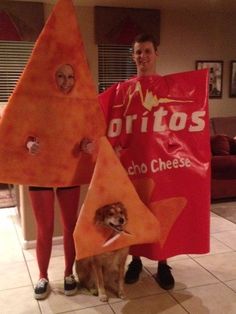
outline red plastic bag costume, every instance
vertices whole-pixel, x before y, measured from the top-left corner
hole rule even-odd
[[[113,147],[119,149],[121,161],[137,190],[140,197],[156,216],[160,222],[172,219],[173,211],[179,211],[179,216],[168,235],[163,247],[158,243],[133,246],[131,250],[131,254],[157,260],[161,260],[178,254],[205,253],[209,251],[209,216],[210,194],[209,170],[210,160],[209,136],[208,99],[208,76],[206,70],[201,70],[163,76],[136,77],[122,83],[116,84],[100,95],[100,101],[108,124],[107,135]],[[187,200],[185,207],[181,210],[177,196]],[[162,200],[170,199],[169,205],[160,206]]]

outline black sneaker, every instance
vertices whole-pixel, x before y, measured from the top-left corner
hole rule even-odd
[[[64,294],[67,296],[71,296],[76,294],[77,290],[77,281],[75,279],[74,274],[73,276],[72,274],[64,278]]]
[[[163,263],[158,263],[158,270],[156,276],[154,276],[154,277],[156,281],[160,286],[162,288],[166,290],[169,290],[173,288],[175,284],[175,281],[171,271],[172,268],[168,265]]]
[[[129,265],[128,266],[128,270],[126,271],[125,278],[125,283],[128,284],[132,284],[138,281],[140,273],[141,273],[142,269],[142,263],[140,259],[133,259]]]
[[[45,299],[48,295],[50,291],[49,281],[47,279],[43,278],[41,278],[37,283],[34,290],[34,296],[36,300],[40,300]]]

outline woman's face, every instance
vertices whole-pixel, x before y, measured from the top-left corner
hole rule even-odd
[[[64,64],[57,69],[55,76],[57,85],[60,91],[64,93],[65,94],[67,94],[72,90],[75,83],[75,78],[74,71],[71,65],[67,64]]]

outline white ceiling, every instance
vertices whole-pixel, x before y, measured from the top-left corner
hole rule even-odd
[[[106,6],[127,7],[146,8],[165,9],[174,10],[185,9],[194,10],[227,11],[232,12],[232,11],[236,12],[236,0],[73,0],[75,5],[84,6]],[[14,0],[17,1],[23,1],[40,2],[54,4],[56,3],[56,0]]]

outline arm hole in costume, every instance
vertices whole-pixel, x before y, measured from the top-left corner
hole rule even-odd
[[[106,90],[100,94],[98,95],[99,103],[104,115],[106,123],[108,124],[109,120],[109,113],[111,109],[111,107],[114,101],[115,97],[116,90],[118,83],[116,83],[114,84]]]
[[[34,136],[28,136],[25,143],[25,148],[26,146],[27,150],[31,150],[30,149],[32,146],[36,141],[36,137]]]

